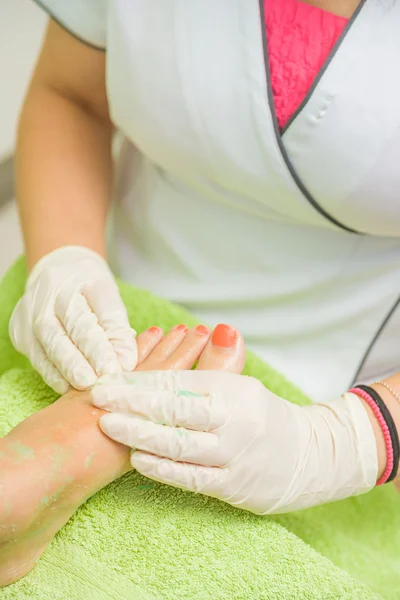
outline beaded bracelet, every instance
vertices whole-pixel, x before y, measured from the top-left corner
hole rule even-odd
[[[357,387],[359,387],[369,394],[377,404],[379,407],[388,427],[391,437],[393,451],[394,463],[392,471],[386,483],[393,481],[396,477],[399,469],[400,449],[400,443],[397,428],[390,412],[380,395],[375,389],[364,385],[362,385]]]
[[[387,456],[387,460],[386,467],[384,472],[375,485],[379,486],[386,483],[392,472],[394,463],[394,458],[393,447],[389,429],[384,418],[379,408],[370,395],[359,387],[356,387],[349,390],[349,393],[353,393],[363,399],[370,407],[382,431],[384,438]]]
[[[387,455],[387,463],[384,473],[378,481],[377,485],[390,482],[396,477],[399,465],[400,446],[399,439],[396,427],[390,412],[377,391],[367,386],[361,385],[349,390],[365,400],[370,407],[381,428],[384,437]]]

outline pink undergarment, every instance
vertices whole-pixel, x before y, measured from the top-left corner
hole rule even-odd
[[[284,127],[306,97],[314,81],[348,22],[346,18],[340,17],[298,0],[264,0],[270,71],[275,104],[275,109],[280,129]]]

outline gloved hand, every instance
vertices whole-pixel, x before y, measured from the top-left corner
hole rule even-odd
[[[79,390],[86,389],[94,384],[98,376],[132,370],[137,364],[136,332],[129,325],[127,313],[114,278],[105,260],[95,252],[86,248],[73,246],[60,248],[43,257],[34,267],[28,279],[24,295],[17,305],[10,321],[9,332],[14,347],[28,358],[47,384],[60,394],[66,393],[71,386]]]
[[[155,480],[214,497],[257,514],[284,513],[366,492],[376,484],[378,469],[376,442],[366,411],[358,397],[349,393],[329,404],[300,407],[271,394],[257,379],[220,371],[194,371],[172,372],[153,371],[100,379],[92,391],[94,405],[113,413],[102,417],[100,423],[103,432],[116,441],[135,449],[130,462],[142,474]]]

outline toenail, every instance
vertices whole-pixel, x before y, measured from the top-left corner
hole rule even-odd
[[[188,327],[186,325],[182,324],[181,324],[174,327],[173,330],[186,333],[187,331],[188,333]]]
[[[238,335],[236,330],[228,325],[223,324],[219,324],[214,330],[212,337],[212,341],[213,345],[222,348],[231,348],[235,345]]]
[[[202,325],[198,325],[195,329],[196,333],[200,334],[201,335],[209,335],[210,331],[206,326]]]
[[[158,327],[154,326],[148,329],[149,334],[150,333],[153,334],[159,334],[161,331],[162,330]]]

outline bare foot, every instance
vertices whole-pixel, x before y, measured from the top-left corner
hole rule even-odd
[[[236,329],[224,324],[219,324],[214,330],[210,341],[200,357],[196,368],[202,370],[221,370],[228,371],[240,374],[244,368],[245,362],[245,344],[242,336]]]
[[[101,432],[97,422],[104,412],[93,407],[88,392],[71,392],[50,406],[27,419],[0,441],[0,586],[5,586],[21,578],[32,569],[58,530],[63,526],[82,503],[99,490],[131,469],[129,449],[111,440]],[[228,370],[240,373],[244,364],[244,343],[240,334],[227,326],[218,326],[211,337],[211,331],[202,325],[190,331],[182,324],[164,336],[161,329],[153,327],[138,336],[139,362],[138,370],[190,369],[198,362],[197,368],[211,370]]]
[[[214,330],[211,337],[211,331],[202,324],[190,331],[185,325],[179,325],[172,330],[164,337],[161,329],[155,327],[145,331],[138,338],[139,357],[137,370],[188,370],[198,361],[196,369],[205,370],[224,370],[239,373],[243,371],[245,360],[245,346],[243,338],[237,330],[225,324],[219,324]]]

